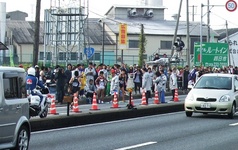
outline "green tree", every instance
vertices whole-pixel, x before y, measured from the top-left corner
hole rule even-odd
[[[37,65],[38,61],[39,45],[39,34],[40,30],[39,32],[40,26],[40,16],[41,4],[41,0],[36,0],[36,9],[35,24],[35,31],[34,38],[33,53],[33,66]]]
[[[143,58],[145,51],[146,53],[145,49],[146,43],[146,38],[144,32],[144,26],[145,25],[141,24],[141,32],[139,38],[139,57],[138,66],[142,67],[144,62],[144,56]]]

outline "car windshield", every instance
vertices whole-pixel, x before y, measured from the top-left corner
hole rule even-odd
[[[227,77],[213,76],[204,76],[199,80],[198,81],[194,87],[196,89],[216,89],[227,90],[231,90],[232,88],[232,79],[231,77]]]

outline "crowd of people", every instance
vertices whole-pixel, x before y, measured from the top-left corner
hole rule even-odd
[[[128,77],[133,75],[133,85],[129,85],[132,86],[134,90],[132,94],[141,94],[144,90],[146,97],[146,101],[148,105],[148,99],[151,98],[151,93],[158,91],[159,97],[162,92],[171,91],[173,96],[171,100],[172,102],[174,100],[175,90],[180,88],[185,93],[188,89],[188,84],[194,84],[199,77],[206,73],[211,73],[213,72],[238,74],[238,67],[233,68],[232,66],[222,68],[200,67],[195,67],[190,71],[189,65],[179,69],[175,67],[173,68],[168,68],[164,66],[145,66],[142,68],[136,65],[136,64],[128,66],[125,64],[116,64],[113,66],[108,66],[104,64],[96,65],[90,62],[86,68],[83,64],[79,64],[75,66],[68,64],[66,68],[58,66],[51,70],[50,68],[42,67],[41,68],[37,65],[34,67],[36,71],[35,75],[41,83],[45,83],[48,79],[52,85],[52,83],[56,85],[56,99],[59,104],[61,104],[65,95],[71,95],[75,94],[79,95],[79,98],[84,98],[88,103],[92,103],[93,94],[96,93],[98,103],[103,103],[105,96],[109,96],[115,93],[119,96],[121,101],[125,102],[125,95],[128,95]]]

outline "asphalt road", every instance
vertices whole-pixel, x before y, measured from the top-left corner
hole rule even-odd
[[[159,150],[233,150],[238,149],[238,144],[237,140],[238,134],[238,115],[233,119],[227,119],[227,116],[215,115],[194,114],[192,118],[185,117],[185,112],[179,112],[177,113],[173,113],[146,117],[126,120],[81,126],[37,132],[32,133],[29,150],[66,150],[64,149],[72,150],[91,150],[95,149],[100,150],[124,150],[128,149]]]

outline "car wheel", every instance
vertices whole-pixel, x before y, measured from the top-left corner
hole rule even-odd
[[[29,145],[29,137],[30,133],[28,128],[24,126],[22,126],[19,131],[17,136],[17,140],[15,148],[12,149],[14,150],[27,150]]]
[[[236,106],[233,102],[232,106],[230,114],[229,112],[228,114],[228,118],[233,119],[236,111]]]
[[[186,111],[186,115],[187,117],[191,117],[193,113],[194,112]]]

